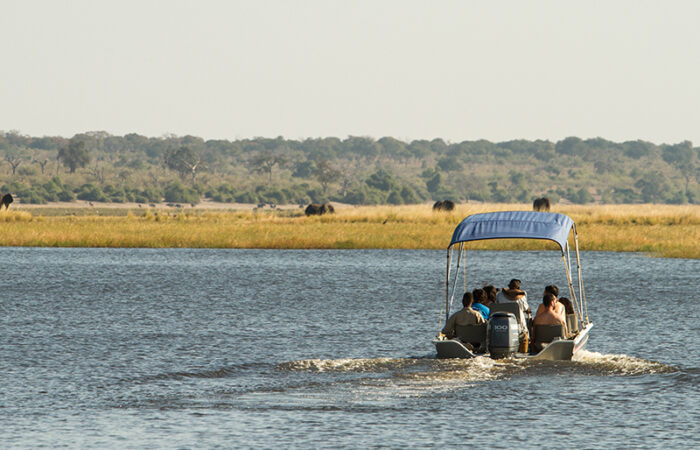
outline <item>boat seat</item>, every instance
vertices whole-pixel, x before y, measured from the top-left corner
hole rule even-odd
[[[455,333],[457,338],[463,342],[472,344],[478,353],[482,353],[486,351],[487,329],[487,323],[481,323],[483,324],[465,325],[455,325]]]
[[[519,304],[516,302],[510,302],[506,303],[493,303],[489,305],[490,311],[491,313],[500,312],[512,313],[516,318],[520,327],[526,329],[526,324],[521,323],[523,316],[521,313]]]
[[[577,317],[576,319],[576,314],[567,314],[566,316],[566,320],[567,326],[569,333],[575,334],[579,331]]]
[[[563,325],[559,324],[554,325],[546,324],[535,324],[533,328],[534,339],[533,342],[535,350],[539,351],[543,348],[542,344],[552,342],[556,338],[566,339],[565,329]]]

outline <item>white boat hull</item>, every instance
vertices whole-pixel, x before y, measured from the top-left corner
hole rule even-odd
[[[581,350],[585,349],[588,339],[590,330],[594,324],[588,323],[574,339],[558,340],[546,345],[546,347],[536,354],[516,353],[513,357],[543,360],[571,360],[575,354]],[[453,339],[448,340],[434,340],[438,358],[472,358],[480,355],[489,357],[489,353],[480,354],[476,354],[467,349],[459,340]]]

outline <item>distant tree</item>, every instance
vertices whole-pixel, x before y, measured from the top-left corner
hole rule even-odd
[[[73,138],[69,142],[67,146],[60,149],[58,153],[58,160],[62,162],[62,164],[70,169],[70,173],[75,173],[75,170],[80,167],[85,167],[90,161],[90,155],[85,140]]]
[[[393,205],[398,205],[403,204],[403,199],[399,191],[395,190],[392,190],[388,196],[386,202]]]
[[[328,185],[335,182],[339,180],[341,176],[341,172],[337,169],[326,159],[322,159],[317,161],[315,165],[315,176],[321,185],[323,190],[324,196],[327,192]]]
[[[12,169],[12,173],[13,177],[16,173],[16,170],[20,164],[25,160],[14,152],[6,152],[4,158],[4,160],[9,163]]]
[[[48,162],[48,159],[39,160],[35,159],[32,162],[39,164],[41,168],[41,174],[44,175],[45,173],[45,168]]]
[[[99,165],[96,161],[95,166],[88,169],[89,172],[99,183],[104,184],[106,179],[105,170],[104,165],[100,164]]]
[[[453,156],[446,156],[441,158],[437,161],[437,165],[441,170],[446,171],[460,171],[464,168],[461,163],[457,158],[458,157],[451,155]]]
[[[195,184],[197,172],[201,167],[201,155],[188,146],[182,146],[176,149],[167,150],[164,156],[164,163],[166,167],[177,172],[183,180],[188,176],[191,176],[192,184]]]
[[[582,153],[585,146],[580,138],[576,137],[568,137],[563,140],[556,143],[555,145],[555,149],[558,154],[569,155],[576,155]]]
[[[690,179],[695,177],[696,171],[695,167],[696,163],[695,152],[692,146],[692,143],[688,141],[684,141],[684,142],[674,145],[665,146],[662,153],[662,159],[679,170],[685,181],[685,195],[688,196],[688,191]]]
[[[294,166],[294,170],[292,174],[294,177],[303,178],[308,178],[313,176],[315,169],[315,164],[311,161],[303,161],[297,162]]]
[[[409,144],[407,148],[412,157],[419,158],[424,158],[430,154],[431,154],[432,150],[430,146],[430,142],[426,140],[414,140]]]
[[[651,172],[647,173],[636,181],[635,185],[640,191],[642,196],[642,200],[647,203],[659,203],[668,192],[669,188],[664,176],[658,172]]]
[[[651,153],[655,146],[651,143],[639,140],[634,141],[629,141],[622,143],[622,148],[625,155],[631,158],[637,159],[648,156]]]
[[[441,185],[441,176],[440,172],[435,172],[433,176],[427,181],[426,182],[426,186],[427,190],[431,193],[435,193],[440,189]]]
[[[379,169],[374,173],[369,176],[366,181],[366,184],[370,187],[374,188],[381,191],[387,192],[391,190],[398,185],[397,184],[396,181],[392,175],[383,169]]]
[[[367,137],[349,136],[346,140],[342,142],[344,149],[348,152],[364,158],[368,161],[376,159],[379,155],[381,150],[381,146],[377,144],[373,138]]]
[[[272,184],[272,179],[273,169],[277,166],[283,166],[287,161],[286,156],[281,153],[281,149],[274,151],[268,149],[261,151],[251,160],[251,164],[256,172],[268,174],[268,184]]]
[[[405,204],[416,204],[421,202],[421,200],[413,188],[406,185],[401,188],[400,196]]]
[[[405,163],[411,158],[411,154],[407,148],[405,143],[394,138],[390,137],[383,137],[376,142],[382,147],[382,154],[396,159]]]

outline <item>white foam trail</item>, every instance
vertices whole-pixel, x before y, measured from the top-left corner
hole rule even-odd
[[[381,358],[365,359],[310,359],[293,361],[282,363],[277,366],[277,370],[327,372],[393,372],[392,377],[395,382],[401,383],[405,382],[425,384],[452,382],[477,381],[497,379],[522,369],[521,361],[507,360],[496,360],[482,356],[471,359],[444,359]]]
[[[404,368],[415,365],[421,360],[417,359],[395,358],[381,358],[367,359],[361,358],[359,359],[310,359],[293,361],[282,363],[277,366],[278,370],[301,371],[332,372],[382,372],[388,370]]]
[[[675,372],[676,368],[659,362],[642,359],[622,354],[604,354],[583,350],[575,355],[573,362],[579,364],[595,369],[603,373],[625,375],[632,375]]]

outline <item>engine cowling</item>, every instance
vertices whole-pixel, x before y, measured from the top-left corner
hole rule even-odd
[[[512,313],[500,312],[494,312],[489,319],[488,348],[492,358],[502,358],[510,356],[517,352],[519,345],[519,333],[517,319]]]

